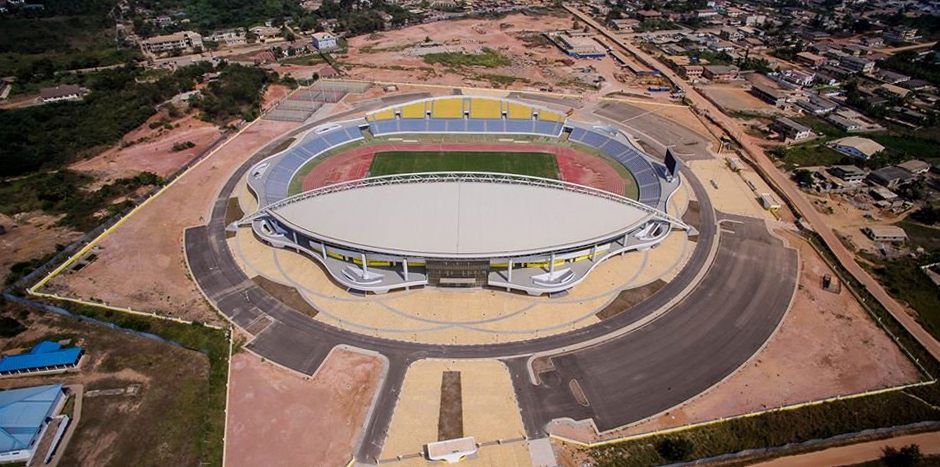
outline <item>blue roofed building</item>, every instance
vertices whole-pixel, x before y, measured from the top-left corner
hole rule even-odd
[[[66,399],[64,388],[61,384],[55,384],[0,391],[0,463],[11,462],[27,462],[31,459],[48,423],[62,408]]]
[[[20,354],[7,356],[0,358],[0,377],[40,373],[47,373],[64,372],[78,365],[84,353],[82,349],[77,347],[62,348],[60,344],[50,341],[43,341],[36,345],[28,352]]]

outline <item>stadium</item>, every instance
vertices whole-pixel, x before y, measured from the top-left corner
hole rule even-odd
[[[557,111],[511,99],[468,96],[449,96],[408,101],[368,113],[365,117],[319,125],[296,138],[290,146],[250,167],[246,177],[247,189],[257,199],[258,210],[230,223],[229,230],[250,225],[255,235],[270,246],[295,250],[320,263],[334,280],[351,291],[378,293],[425,286],[450,287],[489,287],[537,295],[561,293],[584,280],[596,266],[614,255],[652,248],[665,239],[674,228],[689,229],[687,225],[666,211],[669,199],[682,182],[671,152],[663,164],[646,154],[624,134],[610,126],[578,122]]]

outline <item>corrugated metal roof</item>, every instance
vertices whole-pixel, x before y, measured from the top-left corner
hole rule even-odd
[[[52,366],[76,364],[82,352],[81,348],[75,347],[63,349],[55,342],[44,341],[37,345],[28,353],[3,357],[0,361],[0,373],[43,368]]]
[[[62,393],[62,384],[56,384],[0,391],[0,453],[28,448],[38,434],[43,423],[55,407]]]

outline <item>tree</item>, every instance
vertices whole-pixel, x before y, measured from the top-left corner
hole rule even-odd
[[[693,443],[689,440],[685,438],[670,438],[664,439],[657,444],[656,449],[660,456],[667,461],[674,462],[686,460],[690,457],[694,449]]]
[[[884,447],[881,462],[888,467],[910,467],[918,465],[922,458],[918,445],[912,444],[898,449],[890,446]]]

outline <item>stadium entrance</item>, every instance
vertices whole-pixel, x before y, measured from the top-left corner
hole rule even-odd
[[[426,271],[429,285],[443,287],[483,287],[487,282],[490,265],[488,260],[478,261],[454,260],[446,260],[442,261],[434,260],[427,260],[426,265]]]

